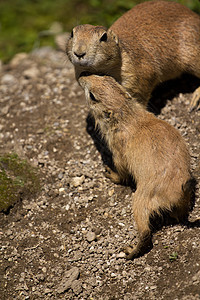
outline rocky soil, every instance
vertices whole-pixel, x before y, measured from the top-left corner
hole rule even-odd
[[[162,99],[161,108],[156,110],[158,117],[167,121],[178,129],[186,141],[190,150],[193,172],[197,179],[196,202],[189,218],[190,222],[194,222],[193,226],[179,224],[164,226],[154,234],[153,242],[154,246],[150,252],[133,261],[127,261],[122,251],[123,247],[138,238],[131,210],[131,187],[113,184],[104,175],[104,168],[101,154],[107,155],[103,148],[95,138],[92,122],[88,117],[88,109],[83,93],[74,78],[74,70],[63,53],[47,48],[42,48],[30,54],[19,54],[7,65],[1,66],[0,74],[0,153],[15,152],[41,170],[42,191],[35,197],[24,197],[6,214],[1,213],[0,218],[0,299],[123,299],[167,299],[180,300],[200,299],[200,258],[199,221],[195,222],[200,216],[200,163],[199,159],[200,145],[200,111],[188,112],[188,105],[194,88],[200,84],[193,78],[185,78],[165,85],[156,91],[150,106],[155,108],[158,104],[158,99]]]

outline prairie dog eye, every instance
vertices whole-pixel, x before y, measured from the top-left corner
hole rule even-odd
[[[110,119],[110,118],[112,115],[112,111],[104,111],[104,115],[106,119]]]
[[[106,42],[108,37],[106,32],[101,36],[100,41],[101,42],[103,41]]]
[[[72,29],[70,37],[73,38],[74,34]]]
[[[89,92],[90,99],[95,102],[99,102],[98,101],[93,94],[94,93]]]

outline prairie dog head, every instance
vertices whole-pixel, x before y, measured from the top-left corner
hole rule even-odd
[[[109,76],[90,75],[88,76],[81,76],[79,79],[79,83],[84,90],[87,101],[97,122],[101,120],[104,122],[110,122],[117,118],[119,120],[126,115],[126,111],[130,111],[129,103],[132,98],[130,96],[120,84],[115,81],[115,79]]]
[[[118,39],[116,35],[111,31],[102,26],[95,26],[87,24],[83,25],[79,25],[72,30],[71,35],[67,42],[66,48],[66,52],[68,56],[70,61],[74,64],[75,68],[79,68],[83,71],[86,70],[92,72],[96,71],[99,72],[103,72],[107,69],[112,68],[112,66],[116,66],[116,64],[120,59],[120,51],[118,43]]]

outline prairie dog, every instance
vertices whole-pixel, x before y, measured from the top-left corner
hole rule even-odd
[[[167,123],[157,118],[136,101],[131,101],[131,97],[122,86],[111,77],[105,76],[92,75],[79,78],[79,82],[85,91],[86,98],[96,123],[99,127],[101,133],[113,155],[113,161],[116,169],[116,173],[107,167],[107,176],[115,183],[126,181],[128,177],[132,176],[136,184],[136,191],[133,195],[133,202],[132,206],[134,217],[139,233],[139,242],[135,248],[128,248],[128,254],[127,258],[132,259],[144,253],[152,244],[151,240],[150,217],[159,214],[163,211],[167,211],[175,220],[182,221],[187,215],[190,207],[191,197],[191,186],[192,179],[190,171],[190,157],[185,142],[177,130]]]
[[[73,29],[66,46],[66,52],[70,61],[74,64],[76,77],[78,79],[81,73],[85,71],[94,74],[102,74],[114,77],[118,82],[124,86],[129,93],[141,103],[146,106],[153,90],[159,83],[178,77],[183,73],[190,73],[200,78],[200,16],[181,4],[175,2],[157,1],[150,1],[137,5],[120,17],[108,30],[104,27],[100,26],[95,26],[87,24],[78,26]],[[191,111],[199,105],[200,95],[200,87],[194,92],[190,107]]]

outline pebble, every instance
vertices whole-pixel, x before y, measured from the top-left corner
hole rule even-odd
[[[59,173],[58,176],[59,179],[61,180],[63,177],[64,176],[63,173]]]
[[[34,79],[38,77],[39,76],[39,72],[38,68],[34,67],[33,67],[31,68],[30,68],[24,71],[23,73],[24,77],[26,77],[28,79]]]
[[[11,84],[15,81],[15,77],[13,75],[9,74],[6,74],[2,76],[1,81],[3,84]]]
[[[125,225],[125,224],[121,222],[117,223],[122,227],[126,226]]]
[[[127,214],[126,213],[126,208],[122,208],[121,213],[123,215]]]
[[[12,230],[8,229],[6,232],[6,233],[8,236],[12,234]]]
[[[108,191],[108,195],[111,196],[114,194],[114,189]]]
[[[150,286],[150,290],[153,290],[157,288],[157,286],[153,285],[154,286]]]
[[[71,285],[71,287],[72,291],[76,294],[74,295],[79,295],[82,291],[82,285],[80,281],[81,280],[74,280]]]
[[[70,182],[70,186],[74,187],[78,187],[79,186],[84,182],[85,178],[85,176],[83,175],[79,177],[73,177]]]
[[[117,258],[125,258],[126,256],[127,255],[123,252],[121,252],[117,254],[116,257]]]
[[[10,66],[13,68],[17,67],[17,65],[18,65],[25,60],[28,56],[28,54],[26,53],[19,53],[15,55],[10,62]]]
[[[197,281],[198,280],[199,282],[200,278],[200,270],[199,272],[195,274],[192,278],[193,282]]]
[[[10,106],[8,105],[6,106],[4,106],[1,110],[0,114],[2,115],[6,115],[8,113]]]
[[[43,267],[42,270],[45,274],[47,272],[47,268],[45,267]]]
[[[96,239],[96,235],[95,232],[88,232],[86,236],[88,242],[91,242],[95,240]]]
[[[44,293],[47,294],[51,293],[53,291],[51,289],[47,288],[45,288]]]
[[[70,205],[68,203],[65,207],[65,210],[69,211],[68,210],[70,209]]]
[[[65,272],[63,276],[62,280],[59,285],[57,289],[57,291],[59,294],[63,293],[69,289],[70,288],[71,288],[73,281],[77,280],[79,276],[80,273],[78,268],[77,267],[73,267],[73,268]]]

